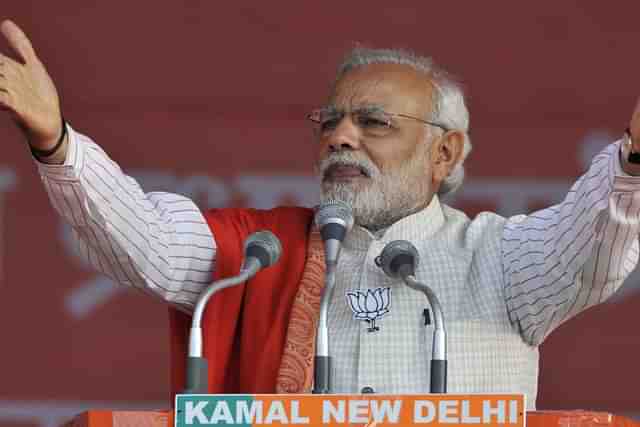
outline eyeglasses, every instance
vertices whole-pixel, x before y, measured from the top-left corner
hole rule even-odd
[[[376,137],[383,137],[388,135],[397,127],[392,120],[396,117],[410,119],[429,125],[437,127],[446,132],[450,129],[444,125],[408,115],[396,113],[387,112],[379,108],[361,108],[348,112],[339,110],[332,107],[324,107],[326,108],[316,109],[306,116],[307,119],[315,123],[315,130],[320,137],[327,137],[337,128],[339,124],[346,115],[350,115],[352,122],[362,131],[365,136]]]

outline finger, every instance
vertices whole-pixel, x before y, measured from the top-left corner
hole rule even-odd
[[[15,84],[21,80],[20,76],[19,69],[12,65],[6,63],[2,64],[0,62],[0,83],[4,87],[11,84]]]
[[[15,69],[22,65],[18,63],[18,62],[11,58],[0,53],[0,70],[7,71],[5,70],[11,69]]]
[[[0,92],[7,92],[9,89],[10,82],[6,75],[4,73],[2,68],[0,68]]]
[[[28,63],[36,58],[36,54],[30,41],[23,31],[14,23],[9,20],[5,20],[0,25],[0,30],[8,42],[10,46],[16,53],[23,62]]]
[[[4,88],[0,88],[0,109],[7,110],[11,110],[10,96],[8,91]]]

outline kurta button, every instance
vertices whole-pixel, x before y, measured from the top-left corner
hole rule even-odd
[[[375,392],[373,388],[369,386],[366,386],[361,389],[361,394],[374,394]]]

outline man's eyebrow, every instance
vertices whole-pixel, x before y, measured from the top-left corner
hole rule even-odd
[[[355,111],[362,112],[378,112],[385,111],[382,105],[378,104],[364,102],[366,103],[358,104],[347,110],[353,112]],[[339,113],[347,111],[346,109],[340,108],[334,104],[330,104],[326,106],[323,109],[329,113]]]
[[[334,104],[329,104],[322,108],[325,112],[332,114],[334,114],[340,111],[342,111]]]
[[[366,103],[361,105],[354,109],[354,110],[368,112],[377,112],[384,111],[384,109],[380,104]]]

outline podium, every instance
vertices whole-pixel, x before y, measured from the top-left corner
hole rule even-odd
[[[640,427],[640,423],[625,417],[603,412],[578,410],[570,411],[527,411],[526,422],[527,427]],[[90,410],[79,415],[63,427],[173,427],[173,411],[124,411]]]
[[[62,427],[164,427],[173,426],[173,411],[121,411],[99,410],[89,410],[78,415],[72,420]]]

